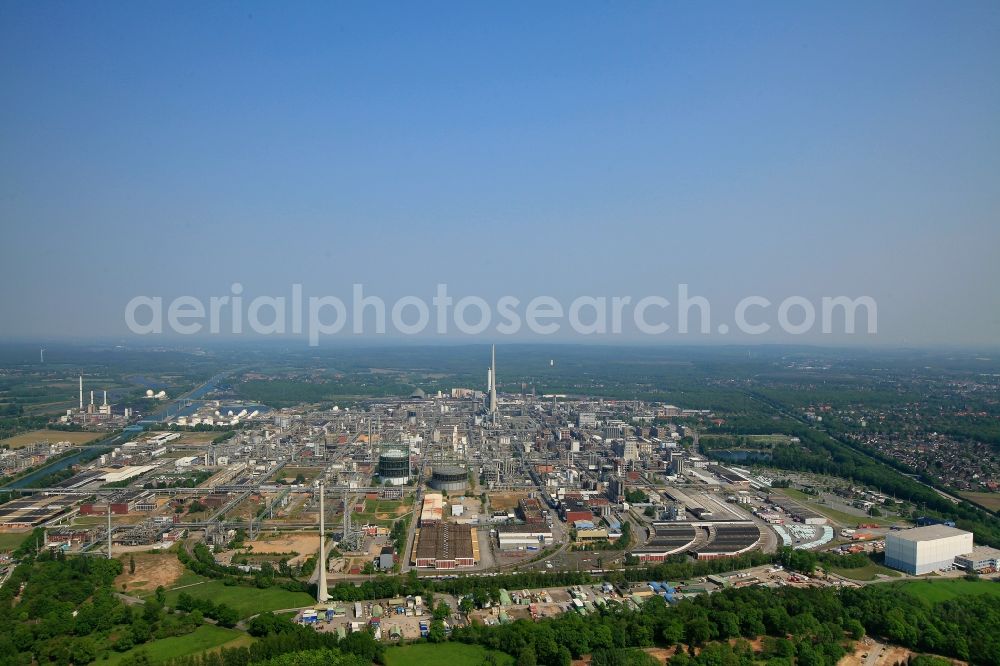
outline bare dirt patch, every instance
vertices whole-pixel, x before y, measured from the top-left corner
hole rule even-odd
[[[874,652],[882,651],[874,660],[874,666],[894,666],[899,663],[907,663],[911,656],[917,654],[908,649],[898,646],[873,643],[868,644],[864,641],[859,641],[856,645],[854,652],[845,656],[839,661],[837,666],[864,666],[868,661],[868,657]],[[954,659],[948,659],[954,666],[961,666],[967,663]]]
[[[661,663],[667,663],[669,659],[675,654],[675,648],[644,648],[643,651],[659,661]]]
[[[303,534],[285,534],[275,537],[246,542],[246,546],[252,546],[250,553],[298,553],[298,555],[289,559],[289,564],[296,565],[319,551],[319,534],[301,533]]]
[[[511,510],[516,508],[521,498],[527,497],[527,493],[489,493],[489,499],[490,507],[494,510]]]
[[[129,574],[129,555],[124,555],[120,558],[124,566],[123,573],[116,578],[114,584],[116,590],[121,590],[124,583],[126,593],[133,593],[152,592],[159,586],[169,588],[177,581],[184,572],[184,568],[174,553],[134,553],[130,555],[135,559],[135,574]]]

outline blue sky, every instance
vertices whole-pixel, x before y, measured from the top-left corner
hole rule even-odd
[[[879,303],[879,335],[863,343],[996,345],[1000,338],[1000,83],[1000,7],[995,3],[545,3],[7,3],[0,10],[0,224],[0,336],[123,336],[125,304],[135,295],[223,295],[239,280],[249,294],[283,295],[297,281],[310,293],[347,295],[355,281],[388,299],[414,293],[429,299],[439,281],[459,296],[673,295],[681,282],[723,311],[745,295],[873,296]]]

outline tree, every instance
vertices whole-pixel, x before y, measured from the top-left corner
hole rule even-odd
[[[119,662],[120,666],[148,666],[152,663],[148,655],[143,649],[127,656],[123,660]]]
[[[677,644],[683,641],[685,636],[685,628],[682,618],[672,615],[668,617],[661,634],[662,639],[669,645]]]
[[[130,630],[132,639],[135,644],[141,644],[150,640],[151,636],[151,629],[149,623],[142,619],[133,622]]]
[[[464,596],[461,600],[459,604],[459,609],[462,613],[467,615],[472,612],[475,608],[475,604],[471,596]]]
[[[437,619],[432,621],[428,631],[428,641],[432,643],[438,643],[446,640],[446,634],[443,621]]]
[[[118,638],[113,645],[113,649],[119,652],[124,652],[134,647],[134,642],[130,631],[125,631]]]
[[[339,649],[324,648],[292,652],[281,655],[260,663],[259,666],[365,666],[364,660],[353,654],[344,654]]]
[[[648,495],[640,489],[626,489],[625,494],[624,492],[626,502],[631,504],[644,503],[649,501]]]
[[[224,604],[219,604],[215,609],[214,615],[216,620],[220,626],[231,628],[237,624],[240,618],[238,612],[233,608]]]
[[[521,649],[516,662],[516,666],[537,666],[537,657],[533,646],[529,645]]]
[[[687,642],[692,645],[698,646],[702,645],[710,639],[712,634],[712,626],[708,619],[701,615],[686,623],[685,628],[685,633]]]
[[[151,625],[155,624],[160,620],[162,608],[158,602],[154,600],[149,600],[144,604],[143,611],[143,619]]]
[[[865,634],[864,626],[856,619],[850,619],[845,625],[845,629],[853,640],[860,640]]]
[[[689,666],[693,660],[682,650],[678,650],[674,655],[669,661],[670,666]]]
[[[344,639],[338,643],[338,647],[345,651],[358,656],[368,663],[374,662],[382,663],[382,653],[384,648],[382,644],[374,639],[372,633],[365,631],[360,632],[352,632]]]
[[[433,614],[433,618],[436,620],[444,620],[448,618],[451,613],[451,608],[445,601],[441,601],[434,607]]]
[[[273,634],[294,632],[296,625],[289,618],[275,615],[270,612],[262,613],[251,619],[247,624],[247,630],[250,635],[257,637],[267,636]]]
[[[727,611],[715,613],[713,619],[718,629],[719,634],[719,638],[730,638],[740,636],[740,624],[739,619],[734,613]]]
[[[135,564],[135,560],[133,555],[130,555],[129,562],[129,573],[134,576],[136,567]]]
[[[74,664],[86,664],[96,659],[98,654],[98,647],[94,639],[88,635],[74,640],[70,652],[70,656]]]

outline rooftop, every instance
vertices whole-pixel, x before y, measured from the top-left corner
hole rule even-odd
[[[886,536],[892,536],[898,539],[909,541],[922,541],[946,538],[970,533],[966,531],[940,524],[914,528],[897,532],[891,532]]]
[[[971,552],[964,555],[969,558],[975,560],[1000,559],[1000,549],[987,546],[975,546]]]
[[[416,557],[422,559],[451,560],[461,558],[470,558],[474,556],[472,541],[473,533],[471,526],[465,525],[456,525],[445,523],[436,523],[420,529],[418,536]]]

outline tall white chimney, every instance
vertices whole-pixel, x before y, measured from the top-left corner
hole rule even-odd
[[[319,575],[317,589],[317,602],[325,602],[329,600],[329,596],[327,582],[327,567],[325,553],[325,508],[324,501],[325,489],[323,481],[319,481],[319,486],[320,500],[319,504],[320,518],[320,539],[319,556],[317,564],[319,568]]]

